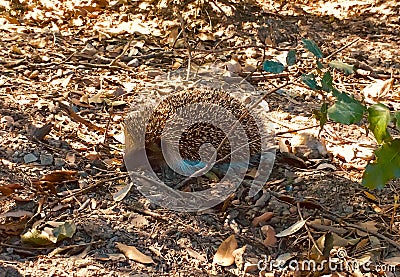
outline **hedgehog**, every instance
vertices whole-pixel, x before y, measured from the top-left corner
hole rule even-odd
[[[240,136],[240,132],[230,134],[232,141],[226,140],[218,152],[215,160],[221,163],[230,163],[233,156],[232,152],[242,147],[247,147],[251,156],[261,152],[261,135],[255,119],[247,108],[238,100],[225,91],[214,89],[197,87],[168,95],[152,110],[142,111],[142,116],[136,115],[135,119],[130,118],[126,121],[128,132],[135,135],[141,127],[145,131],[144,146],[148,160],[152,168],[159,168],[165,165],[165,158],[161,150],[173,146],[177,148],[182,159],[190,163],[201,161],[204,145],[213,146],[205,149],[217,150],[232,126],[232,116],[239,121],[244,137]],[[194,123],[189,126],[184,125],[185,115],[191,117]],[[223,130],[219,126],[224,126],[224,122],[228,122],[227,129]],[[165,132],[169,124],[173,124],[174,128]],[[207,123],[204,119],[206,113],[209,119]],[[219,109],[225,109],[226,113],[221,113]],[[240,143],[232,146],[232,142]],[[206,151],[208,158],[210,153]]]

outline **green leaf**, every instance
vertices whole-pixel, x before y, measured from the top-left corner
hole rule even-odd
[[[294,65],[296,62],[296,51],[292,49],[288,51],[286,59],[286,62],[288,66]]]
[[[400,112],[396,112],[395,114],[394,112],[394,116],[396,127],[399,131],[400,129]]]
[[[302,39],[304,46],[307,50],[308,50],[318,58],[323,58],[323,54],[322,52],[317,45],[313,40],[306,39]]]
[[[313,110],[313,114],[316,119],[320,122],[320,128],[322,129],[325,124],[327,121],[327,115],[328,105],[329,104],[325,103],[321,106],[320,110]]]
[[[330,72],[328,71],[326,72],[325,72],[321,81],[322,86],[322,90],[329,92],[333,90],[333,79]]]
[[[373,133],[376,139],[379,144],[383,142],[391,139],[391,137],[387,129],[387,127],[390,121],[390,111],[385,105],[381,104],[377,104],[370,106],[368,109],[368,116],[369,128]]]
[[[284,71],[285,67],[282,63],[274,61],[268,60],[263,62],[263,69],[268,72],[273,73],[280,73]]]
[[[316,61],[317,65],[318,70],[319,69],[323,69],[324,67],[324,65],[318,60]]]
[[[307,74],[302,74],[301,78],[303,82],[313,90],[318,90],[319,88],[315,79],[315,75],[314,74],[310,74],[306,75]]]
[[[329,66],[333,68],[337,69],[349,75],[354,73],[354,65],[351,65],[343,62],[337,61],[333,61],[329,63]]]
[[[386,183],[390,180],[400,177],[400,139],[396,139],[387,143],[383,144],[383,146],[375,151],[376,158],[375,162],[368,164],[364,172],[363,177],[362,184],[367,187],[371,189],[379,188],[383,188]]]
[[[360,122],[366,109],[359,101],[348,95],[346,93],[342,93],[334,89],[333,93],[337,100],[333,106],[328,109],[328,115],[330,119],[336,122],[349,125]]]

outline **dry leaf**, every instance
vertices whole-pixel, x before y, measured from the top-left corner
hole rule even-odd
[[[388,258],[384,260],[384,263],[387,264],[394,266],[400,266],[400,256],[398,256],[394,257]]]
[[[232,73],[241,73],[242,71],[241,65],[240,64],[236,55],[233,55],[230,61],[227,62],[226,65],[227,70],[231,72]]]
[[[376,202],[380,201],[379,200],[376,196],[371,193],[367,191],[363,191],[364,195],[370,200]]]
[[[22,189],[23,187],[21,185],[17,184],[9,184],[7,185],[0,185],[0,191],[2,194],[3,195],[8,196],[6,195],[10,195],[17,189]]]
[[[293,234],[299,230],[305,225],[306,221],[307,220],[300,220],[288,228],[277,234],[276,237],[283,237],[288,236]]]
[[[237,249],[238,246],[237,241],[234,234],[233,234],[225,240],[221,244],[218,248],[216,254],[215,254],[213,259],[213,263],[216,264],[223,266],[229,266],[233,264],[235,260],[234,256],[233,255],[233,251]]]
[[[235,263],[238,269],[242,270],[244,266],[244,256],[243,258],[244,253],[246,250],[246,245],[233,251],[232,254],[233,255],[235,259]]]
[[[252,222],[252,226],[257,226],[261,223],[263,223],[269,220],[273,217],[273,213],[271,212],[266,212],[260,216],[254,218]]]
[[[276,233],[273,227],[268,225],[264,225],[266,226],[262,226],[261,229],[262,233],[266,236],[265,240],[263,242],[264,245],[268,247],[274,247],[276,244],[277,240]]]
[[[1,214],[0,213],[0,218],[7,217],[11,217],[18,218],[26,216],[28,217],[32,217],[33,215],[33,213],[29,211],[19,210],[15,211],[12,211]]]
[[[71,171],[65,171],[57,170],[43,176],[40,180],[43,181],[55,182],[70,181],[76,180],[76,177],[77,171],[69,170]]]
[[[196,251],[193,250],[189,248],[186,248],[187,251],[189,255],[190,256],[195,259],[199,261],[206,262],[207,260],[206,258]]]
[[[375,80],[375,82],[369,85],[362,90],[362,92],[366,98],[371,98],[375,100],[377,100],[383,97],[388,95],[389,91],[393,88],[393,84],[394,80],[392,77],[391,79],[385,80]]]
[[[142,253],[135,247],[134,246],[130,246],[117,242],[116,241],[116,245],[119,250],[128,258],[140,263],[145,264],[149,264],[154,263],[153,259],[149,256]]]
[[[368,222],[364,222],[357,224],[360,227],[366,230],[367,232],[362,231],[357,229],[356,231],[359,236],[367,236],[369,231],[373,232],[377,232],[378,230],[378,228],[376,226],[377,223],[374,221],[366,221]]]

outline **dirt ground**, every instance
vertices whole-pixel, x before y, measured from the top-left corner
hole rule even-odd
[[[301,74],[310,72],[315,66],[315,61],[302,45],[301,38],[313,39],[328,59],[342,61],[357,67],[356,73],[349,75],[334,71],[334,85],[359,99],[368,98],[364,89],[378,80],[393,80],[393,87],[378,98],[393,110],[398,110],[400,69],[400,4],[396,1],[187,1],[183,3],[179,1],[28,1],[0,1],[0,276],[340,276],[400,276],[400,215],[396,205],[400,194],[398,181],[391,181],[383,190],[369,190],[360,184],[364,167],[374,158],[375,140],[362,124],[346,126],[328,122],[321,132],[312,112],[323,104],[321,95],[309,89],[300,79]],[[270,111],[268,119],[275,129],[276,159],[270,178],[255,197],[246,197],[242,187],[220,205],[199,213],[174,212],[151,203],[133,185],[130,190],[131,182],[124,165],[123,122],[128,113],[149,100],[148,84],[167,72],[188,67],[188,62],[194,67],[213,66],[240,75],[259,91],[267,93],[284,84],[289,84],[265,97]],[[279,75],[262,71],[262,62],[267,59],[282,59],[290,48],[298,50],[298,62]],[[349,262],[345,268],[315,270],[287,269],[290,263],[309,260],[319,261],[334,259]],[[216,263],[216,251],[224,251],[223,261],[233,254],[219,245],[233,234],[237,240],[235,261],[224,267]],[[65,237],[41,237],[50,230],[60,230]],[[283,267],[259,267],[277,260]],[[365,267],[358,269],[348,267],[351,262]],[[136,250],[123,251],[124,246],[135,246]],[[27,238],[27,232],[40,230]]]

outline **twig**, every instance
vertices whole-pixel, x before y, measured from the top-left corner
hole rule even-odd
[[[332,53],[325,58],[326,59],[328,59],[340,52],[346,48],[350,46],[360,40],[360,38],[358,38],[353,41],[345,45]]]
[[[108,182],[113,181],[115,181],[126,177],[129,175],[126,173],[121,173],[121,175],[111,178],[103,180],[101,180],[90,186],[82,189],[76,192],[65,196],[60,199],[61,201],[71,197],[75,197],[75,196],[83,194],[90,191],[91,190]]]
[[[312,129],[318,127],[320,127],[319,123],[318,125],[315,125],[301,128],[292,130],[278,132],[274,134],[277,136],[281,136],[280,135],[291,133],[294,133],[305,130]]]
[[[124,47],[123,51],[116,57],[113,59],[109,65],[109,66],[113,66],[116,62],[119,59],[126,53],[129,48],[131,44],[132,40],[130,40]]]
[[[350,228],[354,228],[359,230],[368,234],[371,234],[382,239],[386,241],[392,245],[399,250],[400,250],[400,244],[397,242],[379,233],[357,225],[349,223],[346,223],[345,221],[337,219],[337,215],[332,212],[328,210],[322,206],[323,208],[328,214],[325,214],[324,216],[331,220],[344,226],[345,227]]]
[[[221,7],[220,8],[214,0],[210,0],[210,2],[216,6],[219,11],[223,14],[225,18],[228,18],[227,14],[223,11]]]
[[[104,135],[104,139],[103,144],[106,145],[107,136],[108,134],[108,130],[110,123],[112,119],[113,110],[113,106],[112,105],[109,112],[109,116],[107,121],[105,130]]]
[[[249,48],[261,48],[265,49],[265,46],[253,45],[242,45],[244,46],[227,47],[229,48],[213,49],[209,50],[205,49],[193,49],[194,52],[214,53],[215,53],[235,50]],[[273,47],[269,47],[279,51],[289,51],[290,49],[279,48]]]
[[[79,123],[81,123],[85,125],[90,129],[93,129],[97,131],[105,132],[106,130],[103,128],[98,126],[83,118],[73,111],[73,110],[69,103],[65,101],[61,101],[63,102],[59,102],[61,108],[65,111],[66,111],[69,116],[75,121]]]
[[[186,79],[189,80],[190,74],[191,65],[192,57],[192,50],[189,42],[188,37],[185,30],[185,24],[184,20],[179,12],[177,8],[175,8],[175,12],[181,24],[181,28],[185,43],[187,47],[188,53],[188,62],[187,71],[187,75]]]
[[[306,228],[308,235],[309,238],[312,242],[315,248],[316,248],[320,255],[323,255],[323,253],[318,246],[313,237],[311,234],[309,227],[308,227],[306,223],[304,226]],[[301,212],[301,209],[300,202],[297,202],[297,210],[299,214],[301,220],[304,220],[303,216]]]

